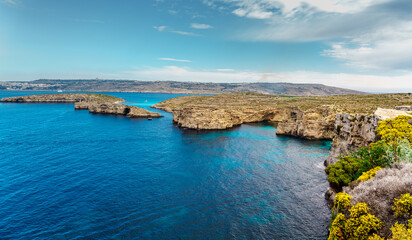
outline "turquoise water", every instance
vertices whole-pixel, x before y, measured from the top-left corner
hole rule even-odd
[[[276,128],[263,124],[243,125],[230,130],[205,132],[181,129],[172,124],[172,114],[153,109],[166,117],[152,120],[90,114],[86,111],[75,111],[72,104],[24,104],[0,103],[0,239],[326,239],[329,211],[323,195],[328,186],[322,164],[328,153],[330,143],[325,141],[306,141],[293,138],[275,136]],[[127,103],[147,108],[155,103],[179,95],[165,94],[111,93],[127,100]],[[36,92],[16,92],[0,91],[0,97],[34,94]]]

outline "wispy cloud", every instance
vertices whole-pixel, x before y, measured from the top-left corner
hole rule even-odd
[[[153,28],[160,32],[165,32],[163,31],[168,32],[182,35],[191,36],[200,36],[200,35],[195,33],[183,31],[178,30],[174,30],[166,26],[153,26]]]
[[[200,35],[195,33],[182,31],[177,30],[173,30],[169,32],[178,34],[182,35],[193,36],[200,36]]]
[[[168,10],[169,14],[174,15],[178,14],[178,11],[176,10]]]
[[[16,0],[0,0],[0,3],[7,4],[5,5],[12,6],[17,6],[21,4],[20,1]]]
[[[153,26],[153,28],[160,32],[164,31],[167,27],[168,26]]]
[[[195,23],[191,23],[191,28],[198,29],[209,29],[214,28],[210,25],[206,24]]]
[[[158,60],[167,61],[182,62],[193,62],[190,60],[181,59],[169,58],[158,58]]]

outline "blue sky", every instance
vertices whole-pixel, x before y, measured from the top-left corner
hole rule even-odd
[[[412,87],[412,11],[412,1],[408,0],[200,0],[146,0],[142,1],[84,0],[57,1],[51,0],[0,0],[0,81],[15,80],[32,80],[40,78],[93,78],[227,82],[277,82],[318,83],[361,90],[380,91],[410,91]]]

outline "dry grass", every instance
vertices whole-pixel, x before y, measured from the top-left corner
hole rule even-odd
[[[295,106],[305,110],[316,108],[317,106],[328,105],[334,106],[336,112],[372,114],[378,107],[385,108],[393,108],[400,105],[412,105],[412,94],[384,94],[362,95],[345,95],[335,96],[313,97],[297,97],[289,96],[269,95],[253,93],[230,93],[211,96],[185,96],[167,100],[156,105],[158,107],[168,107],[172,109],[179,109],[187,107],[203,107],[219,109],[237,109],[241,108],[264,109],[279,107]]]

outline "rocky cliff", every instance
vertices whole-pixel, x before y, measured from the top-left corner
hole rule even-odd
[[[308,139],[332,139],[334,135],[334,121],[336,112],[331,106],[322,106],[305,111],[302,110],[298,107],[275,107],[264,109],[256,109],[247,107],[232,109],[218,109],[211,107],[194,107],[174,108],[170,106],[161,106],[153,106],[173,113],[173,121],[181,127],[190,129],[207,130],[226,129],[243,123],[262,122],[268,122],[277,126],[277,134],[282,135],[295,136]]]
[[[78,110],[88,109],[90,113],[101,114],[123,115],[134,118],[157,118],[162,117],[160,114],[151,112],[144,109],[138,107],[118,104],[125,101],[124,99],[102,94],[82,93],[65,93],[63,94],[53,94],[37,95],[33,95],[18,97],[2,98],[0,102],[15,103],[75,103],[75,109]]]
[[[379,106],[394,109],[397,104],[402,103],[406,106],[412,104],[412,96],[405,94],[393,94],[319,97],[296,97],[246,93],[234,93],[211,96],[187,96],[170,99],[155,105],[152,107],[173,113],[173,121],[182,127],[192,129],[226,129],[243,123],[258,122],[269,122],[277,125],[277,134],[282,135],[294,136],[309,139],[335,139],[332,149],[331,161],[338,156],[368,143],[374,140],[374,133],[377,123],[377,119],[368,116],[373,114]]]
[[[337,114],[334,126],[335,130],[334,129],[335,134],[333,140],[328,159],[325,161],[325,165],[333,164],[337,162],[339,156],[355,151],[361,147],[367,146],[371,143],[376,141],[377,137],[375,133],[379,121],[394,118],[400,115],[406,115],[410,112],[399,110],[378,108],[374,114],[353,114],[341,113]]]
[[[277,135],[283,135],[294,136],[303,138],[308,139],[320,139],[331,140],[335,135],[334,131],[334,127],[336,111],[332,106],[321,106],[314,109],[303,111],[299,109],[294,109],[286,108],[285,110],[290,112],[289,117],[283,119],[278,123],[277,128]]]

